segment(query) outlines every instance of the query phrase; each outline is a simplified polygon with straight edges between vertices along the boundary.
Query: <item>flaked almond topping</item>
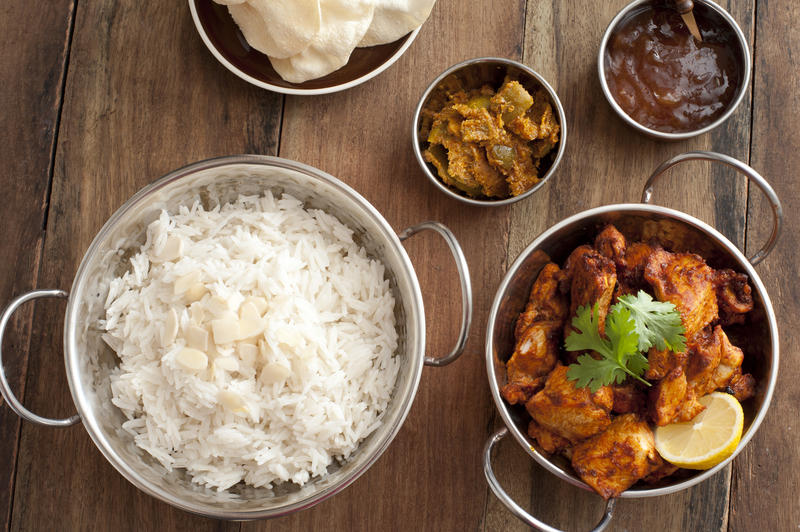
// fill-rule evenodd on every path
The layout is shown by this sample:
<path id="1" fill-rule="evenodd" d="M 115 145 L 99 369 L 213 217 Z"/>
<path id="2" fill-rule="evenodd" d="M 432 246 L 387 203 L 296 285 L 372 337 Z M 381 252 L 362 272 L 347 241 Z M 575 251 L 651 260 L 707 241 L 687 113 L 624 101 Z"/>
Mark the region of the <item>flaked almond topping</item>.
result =
<path id="1" fill-rule="evenodd" d="M 227 390 L 219 391 L 218 397 L 218 401 L 229 410 L 235 413 L 245 413 L 247 412 L 244 401 L 239 394 Z"/>
<path id="2" fill-rule="evenodd" d="M 268 305 L 266 298 L 254 296 L 249 296 L 245 299 L 243 304 L 252 304 L 258 312 L 260 318 L 266 312 Z"/>
<path id="3" fill-rule="evenodd" d="M 201 279 L 201 273 L 197 269 L 187 274 L 177 278 L 173 285 L 173 291 L 174 295 L 181 295 L 185 293 L 194 286 L 200 283 Z"/>
<path id="4" fill-rule="evenodd" d="M 208 358 L 206 354 L 199 350 L 187 347 L 182 349 L 178 353 L 175 358 L 177 364 L 186 370 L 195 371 L 200 371 L 206 368 L 208 364 Z"/>
<path id="5" fill-rule="evenodd" d="M 226 316 L 226 318 L 218 319 L 210 321 L 215 344 L 228 344 L 240 339 L 241 335 L 239 321 Z"/>
<path id="6" fill-rule="evenodd" d="M 185 329 L 185 335 L 187 346 L 196 349 L 207 352 L 209 348 L 209 333 L 207 328 L 192 324 Z"/>
<path id="7" fill-rule="evenodd" d="M 239 363 L 235 358 L 231 357 L 220 357 L 214 360 L 214 364 L 217 368 L 232 372 L 234 371 L 238 371 L 239 367 Z"/>
<path id="8" fill-rule="evenodd" d="M 180 237 L 171 235 L 166 238 L 164 246 L 156 253 L 151 253 L 151 260 L 155 263 L 173 261 L 182 257 L 184 244 L 182 239 Z"/>
<path id="9" fill-rule="evenodd" d="M 264 365 L 259 376 L 262 383 L 267 384 L 271 384 L 284 381 L 291 373 L 290 369 L 286 366 L 279 363 L 272 362 Z"/>
<path id="10" fill-rule="evenodd" d="M 193 322 L 199 325 L 203 323 L 205 319 L 205 311 L 203 305 L 199 302 L 194 302 L 189 306 L 190 317 Z"/>
<path id="11" fill-rule="evenodd" d="M 220 317 L 219 316 L 224 313 L 230 312 L 230 307 L 228 301 L 220 296 L 214 295 L 207 301 L 206 306 L 207 310 L 216 316 Z"/>
<path id="12" fill-rule="evenodd" d="M 167 314 L 163 325 L 161 337 L 161 343 L 162 347 L 166 347 L 172 345 L 176 339 L 178 331 L 178 317 L 175 309 L 171 308 Z"/>
<path id="13" fill-rule="evenodd" d="M 258 347 L 252 344 L 240 342 L 237 348 L 237 353 L 241 361 L 248 366 L 252 366 L 254 363 L 259 353 Z"/>

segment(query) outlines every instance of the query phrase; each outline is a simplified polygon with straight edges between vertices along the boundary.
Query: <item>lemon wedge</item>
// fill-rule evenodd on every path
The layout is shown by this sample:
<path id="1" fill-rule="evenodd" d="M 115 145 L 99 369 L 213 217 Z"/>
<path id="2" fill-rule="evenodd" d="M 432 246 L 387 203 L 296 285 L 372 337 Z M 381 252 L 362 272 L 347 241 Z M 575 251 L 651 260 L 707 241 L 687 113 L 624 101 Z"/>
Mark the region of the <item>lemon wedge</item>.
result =
<path id="1" fill-rule="evenodd" d="M 689 422 L 674 423 L 666 426 L 657 427 L 654 433 L 655 439 L 655 447 L 663 459 L 678 467 L 702 470 L 711 468 L 728 458 L 735 451 L 742 435 L 744 418 L 742 407 L 738 400 L 730 394 L 715 391 L 698 400 L 706 409 Z"/>

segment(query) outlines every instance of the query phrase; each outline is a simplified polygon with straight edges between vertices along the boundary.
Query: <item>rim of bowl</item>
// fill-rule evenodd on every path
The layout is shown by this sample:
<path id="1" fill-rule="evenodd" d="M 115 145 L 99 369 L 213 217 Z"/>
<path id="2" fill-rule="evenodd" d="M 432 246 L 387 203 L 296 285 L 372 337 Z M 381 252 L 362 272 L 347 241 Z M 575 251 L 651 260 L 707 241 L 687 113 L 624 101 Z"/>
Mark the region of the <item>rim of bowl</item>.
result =
<path id="1" fill-rule="evenodd" d="M 328 87 L 309 89 L 286 87 L 271 84 L 258 79 L 250 75 L 229 62 L 222 53 L 213 43 L 207 34 L 196 9 L 196 0 L 188 0 L 188 2 L 195 27 L 206 47 L 223 66 L 238 77 L 258 87 L 275 92 L 292 95 L 317 95 L 334 93 L 348 89 L 364 83 L 380 74 L 394 64 L 406 51 L 414 41 L 423 26 L 418 27 L 400 39 L 407 39 L 400 48 L 383 63 L 368 73 L 350 81 Z"/>
<path id="2" fill-rule="evenodd" d="M 654 0 L 634 0 L 627 5 L 612 19 L 605 32 L 600 45 L 597 62 L 598 68 L 598 76 L 602 91 L 608 103 L 620 118 L 636 130 L 649 136 L 665 140 L 683 140 L 704 134 L 718 127 L 730 117 L 740 104 L 749 88 L 752 70 L 752 63 L 749 45 L 746 37 L 735 19 L 722 7 L 711 0 L 695 0 L 701 4 L 707 6 L 721 16 L 736 36 L 742 52 L 744 76 L 737 95 L 726 111 L 716 120 L 708 125 L 696 130 L 678 133 L 668 133 L 649 128 L 636 121 L 624 111 L 610 92 L 605 75 L 605 52 L 609 41 L 620 21 L 633 10 L 643 4 L 650 4 Z"/>
<path id="3" fill-rule="evenodd" d="M 82 258 L 72 285 L 65 315 L 64 340 L 66 373 L 72 398 L 85 429 L 100 452 L 121 475 L 143 492 L 182 510 L 198 515 L 230 520 L 246 520 L 277 517 L 312 507 L 346 489 L 371 467 L 389 447 L 402 427 L 416 397 L 424 365 L 425 333 L 424 303 L 417 276 L 412 263 L 395 231 L 375 207 L 351 187 L 334 176 L 312 166 L 279 157 L 260 155 L 228 155 L 194 162 L 172 171 L 140 189 L 112 214 L 96 235 Z M 179 499 L 143 478 L 118 454 L 101 429 L 88 402 L 83 384 L 76 337 L 80 334 L 75 325 L 81 301 L 71 295 L 82 293 L 87 282 L 87 258 L 95 254 L 102 242 L 134 206 L 163 187 L 176 181 L 189 178 L 197 171 L 223 167 L 236 164 L 255 164 L 294 170 L 337 187 L 371 215 L 387 239 L 395 244 L 412 288 L 413 297 L 409 304 L 417 309 L 416 318 L 419 334 L 417 344 L 409 347 L 421 353 L 416 367 L 412 367 L 406 397 L 398 398 L 404 401 L 392 428 L 361 467 L 338 483 L 327 487 L 312 495 L 287 506 L 272 509 L 242 511 L 212 508 Z"/>
<path id="4" fill-rule="evenodd" d="M 564 219 L 550 227 L 533 240 L 517 257 L 509 268 L 495 293 L 487 324 L 485 344 L 485 363 L 492 397 L 505 425 L 514 438 L 539 465 L 562 480 L 574 486 L 593 492 L 592 488 L 575 477 L 568 475 L 533 447 L 511 417 L 506 404 L 501 396 L 494 366 L 493 340 L 494 330 L 501 299 L 525 258 L 545 241 L 564 227 L 595 215 L 609 213 L 624 213 L 628 211 L 646 211 L 675 218 L 706 233 L 729 252 L 747 273 L 763 301 L 773 347 L 771 355 L 772 369 L 762 405 L 733 453 L 719 464 L 694 477 L 669 486 L 638 490 L 626 490 L 617 498 L 643 498 L 671 494 L 699 484 L 725 467 L 743 450 L 758 430 L 769 408 L 778 376 L 780 352 L 776 317 L 770 297 L 755 268 L 739 249 L 717 230 L 699 219 L 680 211 L 657 205 L 642 203 L 627 203 L 602 206 L 583 211 Z"/>
<path id="5" fill-rule="evenodd" d="M 497 57 L 480 57 L 463 61 L 448 68 L 438 76 L 427 86 L 416 107 L 412 123 L 412 147 L 418 163 L 430 181 L 441 191 L 452 198 L 471 205 L 490 207 L 497 207 L 511 204 L 529 197 L 544 185 L 554 173 L 561 161 L 565 152 L 567 133 L 567 126 L 565 113 L 561 102 L 552 86 L 536 71 L 520 62 L 509 59 Z M 421 144 L 427 141 L 420 139 L 418 126 L 422 110 L 432 92 L 446 77 L 463 68 L 480 63 L 496 63 L 517 68 L 525 72 L 537 81 L 547 92 L 556 109 L 559 119 L 560 133 L 559 146 L 554 159 L 549 169 L 536 185 L 524 193 L 517 196 L 496 200 L 481 200 L 462 195 L 450 188 L 432 173 L 422 154 Z"/>

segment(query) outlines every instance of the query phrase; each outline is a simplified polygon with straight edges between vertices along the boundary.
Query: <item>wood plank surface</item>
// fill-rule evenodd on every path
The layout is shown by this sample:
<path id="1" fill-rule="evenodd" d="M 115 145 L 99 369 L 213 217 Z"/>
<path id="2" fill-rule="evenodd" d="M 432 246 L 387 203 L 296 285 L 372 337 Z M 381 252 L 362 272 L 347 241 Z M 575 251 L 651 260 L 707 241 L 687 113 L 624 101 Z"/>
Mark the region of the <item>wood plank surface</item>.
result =
<path id="1" fill-rule="evenodd" d="M 734 463 L 731 496 L 730 530 L 737 532 L 760 530 L 800 530 L 800 447 L 797 442 L 800 429 L 798 410 L 800 395 L 800 367 L 796 362 L 800 349 L 800 290 L 797 273 L 800 256 L 800 193 L 796 179 L 800 171 L 800 132 L 797 128 L 800 112 L 794 103 L 800 93 L 800 80 L 795 73 L 800 66 L 800 58 L 796 53 L 800 45 L 800 10 L 796 4 L 766 0 L 758 0 L 757 7 L 756 54 L 754 65 L 755 88 L 753 111 L 751 163 L 774 187 L 783 204 L 784 227 L 777 246 L 768 258 L 756 267 L 770 295 L 777 316 L 780 344 L 780 367 L 775 391 L 769 411 L 757 434 Z M 747 243 L 748 255 L 758 251 L 768 237 L 772 222 L 768 204 L 756 187 L 751 187 L 749 197 Z"/>
<path id="2" fill-rule="evenodd" d="M 251 86 L 230 74 L 214 61 L 197 35 L 184 2 L 121 2 L 105 0 L 79 3 L 62 116 L 40 286 L 69 288 L 85 248 L 108 217 L 138 189 L 179 166 L 213 156 L 251 151 L 267 154 L 276 153 L 282 97 Z M 115 471 L 102 456 L 81 426 L 58 430 L 23 424 L 19 463 L 11 525 L 13 530 L 41 530 L 57 522 L 72 530 L 239 530 L 239 524 L 213 521 L 183 513 L 140 492 Z M 27 402 L 42 415 L 66 416 L 74 411 L 61 361 L 63 308 L 46 303 L 36 308 L 27 384 Z"/>
<path id="3" fill-rule="evenodd" d="M 107 218 L 138 189 L 171 170 L 200 159 L 234 153 L 276 154 L 318 167 L 350 184 L 374 205 L 397 231 L 424 220 L 444 221 L 460 239 L 470 265 L 475 293 L 475 316 L 465 356 L 446 368 L 426 368 L 411 413 L 391 446 L 372 468 L 343 493 L 306 511 L 269 521 L 226 523 L 183 513 L 138 491 L 108 464 L 80 426 L 59 430 L 20 424 L 8 408 L 0 404 L 0 507 L 7 530 L 362 530 L 511 531 L 527 529 L 489 492 L 482 474 L 481 450 L 488 436 L 501 425 L 486 383 L 483 347 L 488 310 L 507 265 L 542 231 L 571 214 L 599 205 L 638 201 L 646 177 L 662 160 L 692 149 L 711 149 L 748 161 L 774 184 L 784 202 L 786 226 L 777 250 L 758 267 L 778 313 L 784 362 L 771 410 L 755 439 L 728 469 L 690 490 L 656 499 L 620 500 L 611 530 L 792 530 L 800 526 L 798 498 L 800 457 L 792 436 L 800 430 L 796 414 L 800 372 L 791 362 L 798 345 L 800 290 L 795 283 L 800 195 L 792 181 L 800 170 L 796 101 L 800 93 L 793 50 L 800 46 L 800 9 L 786 1 L 720 2 L 739 22 L 755 50 L 753 87 L 730 121 L 708 135 L 675 144 L 649 140 L 623 124 L 604 101 L 596 74 L 597 47 L 608 22 L 628 1 L 439 0 L 415 43 L 393 67 L 364 85 L 330 96 L 286 97 L 252 87 L 226 71 L 201 44 L 184 0 L 143 2 L 91 1 L 57 0 L 44 10 L 15 0 L 0 9 L 3 122 L 0 150 L 8 167 L 1 179 L 10 205 L 0 240 L 0 251 L 15 258 L 0 264 L 0 302 L 35 286 L 68 288 L 86 247 Z M 567 152 L 555 177 L 533 197 L 503 209 L 470 208 L 445 197 L 426 180 L 412 155 L 410 134 L 413 109 L 426 85 L 448 66 L 468 58 L 492 55 L 522 60 L 552 83 L 565 107 L 568 125 Z M 700 217 L 752 254 L 768 233 L 768 210 L 759 194 L 731 171 L 705 163 L 691 163 L 674 170 L 656 189 L 655 202 Z M 61 360 L 63 304 L 46 302 L 20 312 L 4 345 L 12 384 L 33 411 L 57 418 L 74 412 Z M 542 469 L 510 437 L 496 450 L 493 463 L 500 482 L 522 506 L 550 524 L 570 530 L 586 530 L 602 513 L 602 500 L 560 481 Z M 451 256 L 437 235 L 422 234 L 404 243 L 421 282 L 426 310 L 427 354 L 440 357 L 456 335 L 460 311 L 459 287 Z M 16 22 L 35 17 L 36 29 Z"/>
<path id="4" fill-rule="evenodd" d="M 14 0 L 4 3 L 0 11 L 0 105 L 3 111 L 0 121 L 0 160 L 4 161 L 2 181 L 5 203 L 0 243 L 0 301 L 5 302 L 35 287 L 38 276 L 52 165 L 71 20 L 72 0 L 60 0 L 49 3 L 46 9 L 34 3 Z M 0 525 L 8 528 L 11 516 L 12 488 L 16 463 L 20 420 L 0 399 Z M 34 305 L 28 304 L 17 313 L 5 335 L 3 368 L 12 388 L 19 398 L 24 398 L 24 376 L 26 372 L 29 334 Z M 34 24 L 19 24 L 20 20 L 35 20 Z"/>

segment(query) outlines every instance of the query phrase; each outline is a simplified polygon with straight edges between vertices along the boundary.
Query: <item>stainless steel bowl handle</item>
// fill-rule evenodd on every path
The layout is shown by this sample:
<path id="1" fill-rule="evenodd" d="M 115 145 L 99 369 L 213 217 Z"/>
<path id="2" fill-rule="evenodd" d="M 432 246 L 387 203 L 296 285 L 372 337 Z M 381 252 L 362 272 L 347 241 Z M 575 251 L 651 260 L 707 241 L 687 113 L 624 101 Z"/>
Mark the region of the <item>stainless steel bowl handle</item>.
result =
<path id="1" fill-rule="evenodd" d="M 704 160 L 720 162 L 729 166 L 743 174 L 752 182 L 757 185 L 768 199 L 773 213 L 773 225 L 772 232 L 764 246 L 749 259 L 751 264 L 755 265 L 764 260 L 773 248 L 781 231 L 783 220 L 782 206 L 778 197 L 774 190 L 764 178 L 748 165 L 732 157 L 714 152 L 702 151 L 694 151 L 678 155 L 662 163 L 649 178 L 642 193 L 641 201 L 649 204 L 653 191 L 653 187 L 656 182 L 667 170 L 684 161 L 697 160 Z"/>
<path id="2" fill-rule="evenodd" d="M 60 298 L 67 299 L 68 293 L 62 290 L 34 290 L 16 298 L 7 306 L 0 317 L 0 391 L 8 406 L 20 417 L 30 422 L 49 427 L 67 427 L 80 422 L 80 416 L 76 415 L 65 419 L 53 419 L 42 417 L 33 413 L 23 406 L 13 393 L 8 383 L 2 363 L 2 342 L 6 328 L 13 312 L 25 302 L 38 298 L 45 297 Z"/>
<path id="3" fill-rule="evenodd" d="M 491 453 L 494 446 L 508 434 L 508 429 L 504 427 L 492 435 L 485 445 L 483 455 L 484 474 L 490 487 L 497 498 L 518 518 L 529 526 L 547 532 L 560 532 L 562 531 L 549 525 L 539 520 L 531 515 L 521 507 L 507 494 L 498 481 L 493 471 L 491 463 Z M 611 522 L 616 503 L 616 499 L 609 499 L 606 503 L 604 514 L 601 520 L 592 530 L 592 532 L 599 532 L 605 529 Z"/>
<path id="4" fill-rule="evenodd" d="M 449 364 L 458 358 L 463 353 L 471 324 L 473 311 L 472 292 L 471 282 L 468 265 L 462 249 L 455 236 L 446 226 L 437 222 L 425 222 L 406 229 L 399 234 L 400 241 L 404 240 L 424 230 L 431 230 L 436 232 L 444 238 L 453 255 L 457 268 L 460 280 L 462 299 L 462 311 L 460 331 L 455 346 L 448 355 L 439 358 L 425 357 L 424 365 L 439 367 Z"/>

